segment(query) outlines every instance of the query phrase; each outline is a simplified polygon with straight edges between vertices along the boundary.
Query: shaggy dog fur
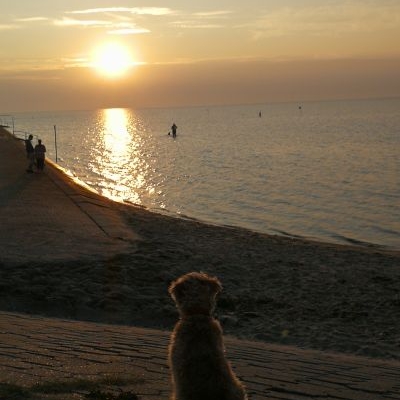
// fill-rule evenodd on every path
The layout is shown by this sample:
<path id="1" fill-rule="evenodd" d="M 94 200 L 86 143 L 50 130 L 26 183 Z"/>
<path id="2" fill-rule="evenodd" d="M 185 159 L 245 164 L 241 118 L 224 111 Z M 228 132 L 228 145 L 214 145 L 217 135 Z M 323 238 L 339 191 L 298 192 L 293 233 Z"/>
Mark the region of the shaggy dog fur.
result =
<path id="1" fill-rule="evenodd" d="M 247 398 L 244 387 L 235 375 L 225 357 L 225 352 L 220 324 L 212 316 L 216 301 L 216 296 L 223 289 L 217 277 L 211 277 L 203 273 L 192 272 L 181 277 L 172 283 L 169 289 L 169 293 L 175 301 L 180 314 L 180 319 L 177 323 L 172 334 L 169 349 L 169 361 L 172 373 L 172 381 L 173 391 L 172 400 L 246 400 Z"/>

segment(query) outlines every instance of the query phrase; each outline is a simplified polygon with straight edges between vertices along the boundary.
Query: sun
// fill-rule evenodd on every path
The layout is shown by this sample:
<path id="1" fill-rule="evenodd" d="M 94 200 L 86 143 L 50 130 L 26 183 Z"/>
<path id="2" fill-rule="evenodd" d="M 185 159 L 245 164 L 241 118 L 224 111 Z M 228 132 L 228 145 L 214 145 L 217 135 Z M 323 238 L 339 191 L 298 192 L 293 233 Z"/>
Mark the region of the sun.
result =
<path id="1" fill-rule="evenodd" d="M 100 74 L 110 78 L 115 78 L 124 75 L 134 64 L 130 53 L 127 48 L 118 43 L 110 42 L 109 43 L 105 43 L 96 48 L 93 54 L 93 60 L 92 65 Z"/>

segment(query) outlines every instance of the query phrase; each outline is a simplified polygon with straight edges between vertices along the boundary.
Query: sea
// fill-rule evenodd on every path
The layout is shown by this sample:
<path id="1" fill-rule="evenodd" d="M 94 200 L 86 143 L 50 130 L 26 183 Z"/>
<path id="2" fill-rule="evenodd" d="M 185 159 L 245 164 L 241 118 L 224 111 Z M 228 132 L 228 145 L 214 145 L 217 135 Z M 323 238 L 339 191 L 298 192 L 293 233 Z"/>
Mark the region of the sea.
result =
<path id="1" fill-rule="evenodd" d="M 137 204 L 155 212 L 226 226 L 236 226 L 263 233 L 342 244 L 350 244 L 394 250 L 400 250 L 400 99 L 363 100 L 313 102 L 147 109 L 116 108 L 82 111 L 12 113 L 12 128 L 16 136 L 34 134 L 34 144 L 39 137 L 47 147 L 47 156 L 99 193 L 115 200 Z M 174 139 L 170 128 L 174 122 L 177 126 L 177 135 Z"/>

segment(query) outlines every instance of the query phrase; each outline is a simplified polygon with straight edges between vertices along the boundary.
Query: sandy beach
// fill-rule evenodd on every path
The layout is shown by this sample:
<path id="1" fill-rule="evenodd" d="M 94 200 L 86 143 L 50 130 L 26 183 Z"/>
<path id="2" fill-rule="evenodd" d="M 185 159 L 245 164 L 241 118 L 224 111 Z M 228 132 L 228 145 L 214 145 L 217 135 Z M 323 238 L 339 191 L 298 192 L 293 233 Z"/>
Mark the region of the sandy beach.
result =
<path id="1" fill-rule="evenodd" d="M 398 291 L 400 284 L 399 255 L 358 248 L 342 247 L 258 234 L 241 229 L 206 225 L 197 222 L 158 215 L 139 208 L 115 204 L 141 239 L 133 245 L 131 251 L 113 255 L 109 259 L 83 261 L 31 262 L 18 265 L 2 264 L 0 270 L 1 293 L 0 308 L 4 310 L 78 319 L 167 329 L 171 329 L 178 315 L 166 291 L 170 282 L 180 275 L 190 271 L 203 271 L 219 277 L 225 289 L 218 301 L 217 314 L 227 334 L 242 338 L 378 357 L 400 359 L 400 323 L 399 319 L 400 299 Z"/>
<path id="2" fill-rule="evenodd" d="M 113 247 L 107 252 L 101 251 L 99 243 L 99 256 L 54 258 L 36 257 L 51 250 L 45 245 L 35 249 L 29 259 L 11 262 L 5 255 L 7 248 L 3 245 L 0 266 L 0 310 L 118 324 L 124 324 L 170 330 L 177 319 L 175 307 L 167 292 L 170 282 L 182 274 L 192 271 L 202 271 L 217 276 L 221 281 L 224 289 L 219 299 L 216 312 L 226 334 L 252 340 L 293 345 L 304 348 L 325 350 L 400 360 L 400 296 L 400 252 L 385 252 L 379 249 L 333 245 L 256 233 L 241 228 L 214 226 L 187 219 L 175 218 L 150 212 L 140 207 L 118 203 L 96 196 L 97 205 L 112 210 L 132 233 L 132 241 L 122 237 L 124 248 Z M 69 182 L 69 188 L 82 196 L 93 197 L 86 189 Z M 93 246 L 94 236 L 91 243 L 80 240 L 80 248 Z M 9 201 L 9 194 L 1 197 L 3 210 Z M 16 177 L 15 181 L 21 186 L 26 178 Z M 69 181 L 68 177 L 61 175 L 62 180 Z M 76 244 L 68 249 L 76 251 Z"/>

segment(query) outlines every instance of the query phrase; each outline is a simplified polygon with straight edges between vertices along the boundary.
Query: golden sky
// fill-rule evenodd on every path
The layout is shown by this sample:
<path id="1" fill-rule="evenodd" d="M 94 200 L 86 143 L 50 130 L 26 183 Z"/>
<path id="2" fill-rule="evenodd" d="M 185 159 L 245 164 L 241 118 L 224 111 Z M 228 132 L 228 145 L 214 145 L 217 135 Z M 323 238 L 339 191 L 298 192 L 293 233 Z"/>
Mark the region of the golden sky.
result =
<path id="1" fill-rule="evenodd" d="M 400 96 L 400 0 L 223 0 L 128 1 L 62 0 L 0 0 L 2 12 L 0 16 L 0 112 L 60 109 L 89 109 L 103 107 L 135 107 L 225 104 Z"/>

